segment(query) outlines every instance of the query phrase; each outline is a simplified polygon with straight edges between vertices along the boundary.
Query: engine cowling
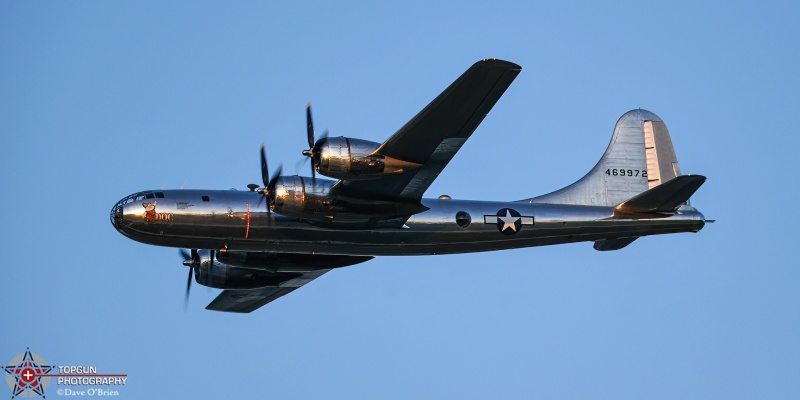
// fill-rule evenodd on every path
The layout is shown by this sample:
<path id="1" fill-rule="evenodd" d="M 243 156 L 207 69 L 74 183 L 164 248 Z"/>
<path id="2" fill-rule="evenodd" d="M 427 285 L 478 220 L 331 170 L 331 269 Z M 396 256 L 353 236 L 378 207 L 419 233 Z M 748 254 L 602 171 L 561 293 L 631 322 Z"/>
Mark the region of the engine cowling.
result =
<path id="1" fill-rule="evenodd" d="M 365 140 L 341 137 L 321 139 L 315 154 L 316 171 L 327 176 L 339 179 L 357 180 L 366 179 L 374 179 L 384 175 L 401 173 L 407 170 L 420 167 L 421 165 L 391 158 L 380 154 L 374 154 L 381 144 Z"/>
<path id="2" fill-rule="evenodd" d="M 331 189 L 335 182 L 327 179 L 315 179 L 297 176 L 282 176 L 276 179 L 275 187 L 270 194 L 271 200 L 271 210 L 280 214 L 307 219 L 315 219 L 320 220 L 329 215 L 333 200 L 331 193 Z"/>
<path id="3" fill-rule="evenodd" d="M 266 269 L 246 268 L 233 266 L 222 261 L 216 256 L 218 253 L 207 250 L 198 250 L 199 265 L 195 269 L 195 281 L 199 284 L 210 287 L 222 289 L 253 289 L 268 286 L 275 286 L 285 281 L 301 276 L 301 274 L 288 272 L 274 272 Z"/>

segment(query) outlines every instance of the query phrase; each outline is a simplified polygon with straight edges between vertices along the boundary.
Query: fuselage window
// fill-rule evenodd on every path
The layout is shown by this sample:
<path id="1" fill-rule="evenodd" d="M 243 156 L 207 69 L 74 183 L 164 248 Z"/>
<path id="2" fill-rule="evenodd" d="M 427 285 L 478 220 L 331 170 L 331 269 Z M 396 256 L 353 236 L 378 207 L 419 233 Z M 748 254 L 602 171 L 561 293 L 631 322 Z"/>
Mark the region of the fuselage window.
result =
<path id="1" fill-rule="evenodd" d="M 456 215 L 456 223 L 457 223 L 459 227 L 464 228 L 468 227 L 471 223 L 471 217 L 468 213 L 463 211 L 459 211 Z"/>
<path id="2" fill-rule="evenodd" d="M 210 200 L 209 196 L 202 196 L 202 201 L 206 202 L 210 201 Z"/>

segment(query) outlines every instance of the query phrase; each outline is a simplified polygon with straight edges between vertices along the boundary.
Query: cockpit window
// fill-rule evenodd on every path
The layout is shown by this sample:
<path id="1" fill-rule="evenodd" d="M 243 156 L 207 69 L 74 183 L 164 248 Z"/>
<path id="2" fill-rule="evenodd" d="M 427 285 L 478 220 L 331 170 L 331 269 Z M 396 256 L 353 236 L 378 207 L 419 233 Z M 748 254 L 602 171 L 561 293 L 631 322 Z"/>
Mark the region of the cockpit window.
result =
<path id="1" fill-rule="evenodd" d="M 135 193 L 128 196 L 119 201 L 118 204 L 121 205 L 127 204 L 136 201 L 143 200 L 145 197 L 144 193 L 138 192 L 140 193 Z"/>
<path id="2" fill-rule="evenodd" d="M 151 192 L 139 192 L 130 195 L 119 201 L 117 204 L 122 205 L 130 203 L 147 199 L 158 198 L 164 198 L 163 192 L 159 192 L 155 193 Z"/>
<path id="3" fill-rule="evenodd" d="M 129 196 L 124 200 L 127 202 L 139 201 L 141 200 L 148 199 L 161 198 L 165 198 L 164 192 L 155 192 L 147 191 L 145 192 L 141 192 L 133 194 Z"/>
<path id="4" fill-rule="evenodd" d="M 206 202 L 210 201 L 210 200 L 209 196 L 202 196 L 202 201 Z"/>

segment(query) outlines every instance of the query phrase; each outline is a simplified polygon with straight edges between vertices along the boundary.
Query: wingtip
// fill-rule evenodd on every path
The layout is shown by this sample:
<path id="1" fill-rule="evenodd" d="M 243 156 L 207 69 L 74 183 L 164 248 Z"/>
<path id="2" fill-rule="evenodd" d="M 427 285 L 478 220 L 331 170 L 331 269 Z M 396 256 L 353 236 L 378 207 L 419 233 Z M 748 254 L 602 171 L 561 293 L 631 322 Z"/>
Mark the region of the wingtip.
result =
<path id="1" fill-rule="evenodd" d="M 522 67 L 515 63 L 508 61 L 500 59 L 494 58 L 484 58 L 475 64 L 482 64 L 501 65 L 507 68 L 521 71 Z"/>

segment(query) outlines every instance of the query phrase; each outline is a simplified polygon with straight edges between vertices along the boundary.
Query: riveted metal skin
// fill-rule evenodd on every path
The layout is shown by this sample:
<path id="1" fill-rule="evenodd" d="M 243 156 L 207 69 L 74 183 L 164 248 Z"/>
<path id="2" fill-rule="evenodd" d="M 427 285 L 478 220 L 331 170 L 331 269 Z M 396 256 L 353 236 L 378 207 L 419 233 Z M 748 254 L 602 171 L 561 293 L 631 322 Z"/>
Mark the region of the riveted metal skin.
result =
<path id="1" fill-rule="evenodd" d="M 117 230 L 131 239 L 148 244 L 182 248 L 223 249 L 238 251 L 370 256 L 447 254 L 476 252 L 660 234 L 699 231 L 705 224 L 704 215 L 685 204 L 673 214 L 648 214 L 617 216 L 613 207 L 481 201 L 425 199 L 421 202 L 428 210 L 411 216 L 402 228 L 364 229 L 344 229 L 315 225 L 304 219 L 255 208 L 261 195 L 252 192 L 204 190 L 165 190 L 156 207 L 156 215 L 148 220 L 146 206 L 147 199 L 132 200 L 116 205 L 112 211 L 112 222 Z M 497 222 L 486 223 L 486 218 L 496 221 L 498 210 L 513 209 L 523 218 L 532 218 L 532 224 L 520 224 L 512 234 L 502 234 Z M 460 212 L 467 212 L 473 222 L 467 227 L 459 227 L 455 216 Z M 504 230 L 510 233 L 511 225 Z M 204 195 L 210 201 L 202 201 Z"/>

